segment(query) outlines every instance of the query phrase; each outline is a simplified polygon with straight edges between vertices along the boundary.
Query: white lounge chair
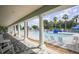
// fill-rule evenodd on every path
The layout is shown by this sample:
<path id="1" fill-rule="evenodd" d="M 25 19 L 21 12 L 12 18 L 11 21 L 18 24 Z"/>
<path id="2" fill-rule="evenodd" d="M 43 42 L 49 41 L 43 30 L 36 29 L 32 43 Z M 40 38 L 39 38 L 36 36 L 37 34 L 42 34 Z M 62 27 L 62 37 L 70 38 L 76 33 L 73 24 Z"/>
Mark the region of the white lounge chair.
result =
<path id="1" fill-rule="evenodd" d="M 0 51 L 2 54 L 8 50 L 13 52 L 11 53 L 15 53 L 14 48 L 12 44 L 10 44 L 10 40 L 4 40 L 2 35 L 0 35 Z"/>

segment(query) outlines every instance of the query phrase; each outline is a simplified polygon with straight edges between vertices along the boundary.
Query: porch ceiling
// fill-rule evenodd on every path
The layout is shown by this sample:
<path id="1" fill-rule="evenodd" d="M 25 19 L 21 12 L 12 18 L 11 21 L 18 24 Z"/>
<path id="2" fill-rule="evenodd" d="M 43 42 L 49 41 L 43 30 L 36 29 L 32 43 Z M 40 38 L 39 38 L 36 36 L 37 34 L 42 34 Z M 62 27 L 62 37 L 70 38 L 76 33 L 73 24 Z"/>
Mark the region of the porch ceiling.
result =
<path id="1" fill-rule="evenodd" d="M 41 5 L 0 5 L 0 25 L 5 26 L 7 26 L 17 21 L 21 18 L 25 16 L 26 15 L 27 15 L 32 12 L 41 7 L 43 6 Z"/>
<path id="2" fill-rule="evenodd" d="M 73 7 L 73 5 L 65 5 L 61 6 L 57 5 L 44 5 L 46 6 L 40 5 L 0 5 L 0 25 L 4 26 L 8 26 L 13 24 L 18 23 L 18 21 L 24 20 L 36 15 L 40 14 L 47 11 L 51 9 L 53 9 L 52 12 L 55 12 L 63 10 L 67 8 Z M 47 13 L 49 13 L 48 11 Z M 56 9 L 56 7 L 57 7 L 57 8 Z"/>

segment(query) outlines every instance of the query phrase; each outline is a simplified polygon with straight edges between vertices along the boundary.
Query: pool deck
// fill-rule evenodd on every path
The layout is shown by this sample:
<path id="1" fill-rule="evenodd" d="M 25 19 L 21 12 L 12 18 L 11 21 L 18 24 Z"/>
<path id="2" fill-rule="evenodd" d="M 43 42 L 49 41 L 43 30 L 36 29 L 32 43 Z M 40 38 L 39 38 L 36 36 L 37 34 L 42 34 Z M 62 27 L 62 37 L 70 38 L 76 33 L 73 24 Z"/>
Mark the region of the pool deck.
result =
<path id="1" fill-rule="evenodd" d="M 60 47 L 53 44 L 52 44 L 45 42 L 46 47 L 45 48 L 46 51 L 42 51 L 41 54 L 79 54 L 79 53 L 73 51 L 63 48 Z M 40 50 L 39 48 L 33 48 L 34 47 L 38 47 L 39 45 L 39 41 L 35 39 L 27 38 L 29 39 L 21 40 L 19 41 L 21 42 L 27 46 L 31 48 L 32 48 L 33 51 L 38 54 L 39 54 Z M 23 52 L 23 53 L 27 53 L 25 52 L 27 51 Z"/>
<path id="2" fill-rule="evenodd" d="M 59 52 L 46 48 L 42 51 L 41 52 L 39 48 L 34 48 L 32 49 L 35 53 L 40 54 L 61 54 Z M 25 45 L 30 47 L 30 48 L 34 47 L 38 47 L 39 46 L 39 42 L 33 41 L 30 39 L 25 40 L 23 43 L 25 43 Z"/>
<path id="3" fill-rule="evenodd" d="M 47 53 L 45 52 L 47 54 L 79 54 L 79 53 L 73 51 L 63 48 L 60 47 L 56 45 L 45 42 L 46 47 L 45 50 L 49 51 Z M 32 37 L 25 40 L 25 45 L 29 46 L 30 47 L 34 46 L 35 47 L 39 46 L 39 42 L 38 39 L 35 38 L 31 35 L 29 36 Z M 34 48 L 36 49 L 31 49 L 35 51 L 34 52 L 38 53 L 39 49 L 37 48 L 38 49 Z M 32 38 L 34 39 L 31 39 Z M 27 43 L 28 43 L 28 44 L 27 45 Z"/>

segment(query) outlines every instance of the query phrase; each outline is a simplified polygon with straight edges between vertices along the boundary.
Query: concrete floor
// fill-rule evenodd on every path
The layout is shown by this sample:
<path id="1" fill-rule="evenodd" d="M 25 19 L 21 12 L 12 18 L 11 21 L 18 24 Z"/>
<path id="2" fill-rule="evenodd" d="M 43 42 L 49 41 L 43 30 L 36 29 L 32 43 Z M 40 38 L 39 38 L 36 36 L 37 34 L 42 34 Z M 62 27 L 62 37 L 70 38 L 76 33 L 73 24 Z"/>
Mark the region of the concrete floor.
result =
<path id="1" fill-rule="evenodd" d="M 33 52 L 40 53 L 40 51 L 43 55 L 43 53 L 46 54 L 77 54 L 75 52 L 64 49 L 53 45 L 51 45 L 47 43 L 46 42 L 46 46 L 44 50 L 42 51 L 41 51 L 37 48 L 36 50 L 36 48 L 31 50 L 35 51 Z M 24 41 L 26 46 L 28 42 L 28 46 L 31 47 L 35 47 L 39 46 L 39 42 L 31 39 L 27 39 Z"/>
<path id="2" fill-rule="evenodd" d="M 10 41 L 13 41 L 13 45 L 14 43 L 16 46 L 15 42 L 18 44 L 17 47 L 19 44 L 20 48 L 22 50 L 24 50 L 19 54 L 76 54 L 74 52 L 70 51 L 67 50 L 53 45 L 51 45 L 47 43 L 44 44 L 46 45 L 43 50 L 41 50 L 38 48 L 37 48 L 39 45 L 39 41 L 36 41 L 31 39 L 19 40 L 20 39 L 17 37 L 11 36 L 13 37 L 8 38 L 12 40 Z M 19 42 L 20 42 L 20 44 L 18 43 Z M 17 43 L 16 41 L 17 41 L 18 41 Z M 7 35 L 7 37 L 8 37 L 8 36 Z M 17 39 L 17 38 L 18 38 L 18 39 Z"/>
<path id="3" fill-rule="evenodd" d="M 29 48 L 33 49 L 31 50 L 38 54 L 63 54 L 63 53 L 56 50 L 45 47 L 43 48 L 45 49 L 41 50 L 38 48 L 34 48 L 32 47 L 36 47 L 40 45 L 36 42 L 29 40 L 31 39 L 27 39 L 23 42 L 24 41 L 20 41 L 25 44 L 27 46 L 29 46 Z M 25 52 L 24 51 L 24 53 L 25 53 Z"/>

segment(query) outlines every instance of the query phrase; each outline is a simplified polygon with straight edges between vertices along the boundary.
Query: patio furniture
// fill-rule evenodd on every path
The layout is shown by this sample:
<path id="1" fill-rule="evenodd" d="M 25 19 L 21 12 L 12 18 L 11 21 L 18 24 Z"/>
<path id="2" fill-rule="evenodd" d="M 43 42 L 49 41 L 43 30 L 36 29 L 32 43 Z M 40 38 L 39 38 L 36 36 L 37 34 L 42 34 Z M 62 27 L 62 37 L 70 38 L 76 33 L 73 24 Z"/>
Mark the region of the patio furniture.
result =
<path id="1" fill-rule="evenodd" d="M 79 52 L 79 37 L 77 35 L 76 37 L 76 33 L 74 36 L 65 38 L 67 40 L 64 40 L 64 44 L 65 44 L 64 48 L 74 51 Z"/>
<path id="2" fill-rule="evenodd" d="M 65 45 L 64 44 L 62 37 L 59 36 L 58 38 L 58 42 L 57 42 L 59 46 Z"/>
<path id="3" fill-rule="evenodd" d="M 5 51 L 12 51 L 12 53 L 15 53 L 14 48 L 12 44 L 9 43 L 11 43 L 10 40 L 4 40 L 3 36 L 4 35 L 0 34 L 0 53 L 4 54 L 5 53 L 7 52 Z"/>

